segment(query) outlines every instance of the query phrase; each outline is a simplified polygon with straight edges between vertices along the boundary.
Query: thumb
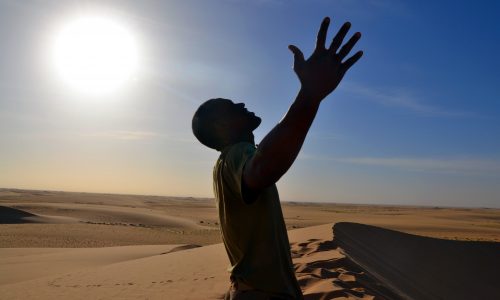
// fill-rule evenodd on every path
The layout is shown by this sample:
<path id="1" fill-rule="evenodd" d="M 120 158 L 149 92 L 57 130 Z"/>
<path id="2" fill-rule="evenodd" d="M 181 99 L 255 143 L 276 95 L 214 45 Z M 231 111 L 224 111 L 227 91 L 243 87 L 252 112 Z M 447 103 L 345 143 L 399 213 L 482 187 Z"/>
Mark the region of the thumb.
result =
<path id="1" fill-rule="evenodd" d="M 300 65 L 304 62 L 304 56 L 300 49 L 294 45 L 289 45 L 288 48 L 294 55 L 294 68 Z"/>

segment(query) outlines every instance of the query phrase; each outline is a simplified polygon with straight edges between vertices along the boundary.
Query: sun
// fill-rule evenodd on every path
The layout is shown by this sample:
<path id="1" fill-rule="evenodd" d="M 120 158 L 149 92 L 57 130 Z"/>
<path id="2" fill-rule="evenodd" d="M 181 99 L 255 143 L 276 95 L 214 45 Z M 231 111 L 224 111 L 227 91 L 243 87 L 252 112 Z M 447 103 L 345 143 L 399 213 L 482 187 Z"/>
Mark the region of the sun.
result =
<path id="1" fill-rule="evenodd" d="M 83 16 L 74 19 L 66 24 L 57 35 L 53 46 L 53 60 L 57 73 L 66 84 L 80 92 L 92 95 L 102 95 L 118 90 L 134 77 L 137 68 L 138 60 L 137 45 L 130 32 L 126 28 L 110 18 L 99 16 Z"/>

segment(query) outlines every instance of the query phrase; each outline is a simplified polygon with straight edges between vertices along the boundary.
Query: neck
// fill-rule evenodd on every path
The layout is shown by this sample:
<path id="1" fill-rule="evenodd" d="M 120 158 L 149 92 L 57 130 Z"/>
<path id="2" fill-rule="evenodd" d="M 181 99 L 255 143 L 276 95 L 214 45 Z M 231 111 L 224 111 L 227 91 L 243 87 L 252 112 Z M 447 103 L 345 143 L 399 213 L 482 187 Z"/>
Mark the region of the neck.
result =
<path id="1" fill-rule="evenodd" d="M 232 140 L 227 142 L 223 148 L 225 148 L 232 145 L 243 142 L 247 142 L 252 144 L 255 145 L 254 137 L 253 132 L 251 132 L 246 134 L 245 134 L 237 138 L 232 139 Z"/>
<path id="2" fill-rule="evenodd" d="M 248 142 L 253 144 L 254 146 L 255 144 L 253 132 L 250 132 L 241 139 L 241 142 Z"/>

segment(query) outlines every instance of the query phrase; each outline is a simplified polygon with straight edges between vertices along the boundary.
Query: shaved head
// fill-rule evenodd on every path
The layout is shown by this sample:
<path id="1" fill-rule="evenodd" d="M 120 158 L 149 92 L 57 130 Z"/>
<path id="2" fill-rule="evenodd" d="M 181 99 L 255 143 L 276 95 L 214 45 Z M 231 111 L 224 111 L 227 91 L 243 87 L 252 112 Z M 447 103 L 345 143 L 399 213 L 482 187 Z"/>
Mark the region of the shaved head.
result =
<path id="1" fill-rule="evenodd" d="M 232 100 L 220 98 L 215 98 L 204 102 L 196 111 L 192 120 L 192 129 L 195 136 L 201 143 L 210 148 L 220 151 L 226 146 L 234 142 L 238 142 L 238 139 L 250 134 L 253 137 L 252 131 L 260 125 L 261 119 L 248 111 L 243 103 L 235 104 Z"/>

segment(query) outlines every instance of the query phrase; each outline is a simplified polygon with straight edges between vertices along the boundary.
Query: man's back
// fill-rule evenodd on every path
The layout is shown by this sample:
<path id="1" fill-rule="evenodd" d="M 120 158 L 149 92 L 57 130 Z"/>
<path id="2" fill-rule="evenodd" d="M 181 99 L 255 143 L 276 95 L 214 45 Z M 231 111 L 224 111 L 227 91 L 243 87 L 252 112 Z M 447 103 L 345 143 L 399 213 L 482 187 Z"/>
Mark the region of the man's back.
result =
<path id="1" fill-rule="evenodd" d="M 275 185 L 263 190 L 252 204 L 245 203 L 242 196 L 241 187 L 242 174 L 244 165 L 255 153 L 255 146 L 250 143 L 242 142 L 226 148 L 221 154 L 214 168 L 214 189 L 219 215 L 223 240 L 231 263 L 229 270 L 234 277 L 251 287 L 279 297 L 301 299 L 302 295 L 294 273 L 288 238 L 279 200 L 278 192 Z"/>

